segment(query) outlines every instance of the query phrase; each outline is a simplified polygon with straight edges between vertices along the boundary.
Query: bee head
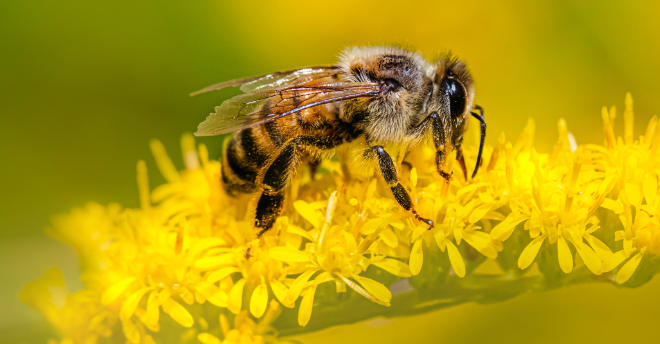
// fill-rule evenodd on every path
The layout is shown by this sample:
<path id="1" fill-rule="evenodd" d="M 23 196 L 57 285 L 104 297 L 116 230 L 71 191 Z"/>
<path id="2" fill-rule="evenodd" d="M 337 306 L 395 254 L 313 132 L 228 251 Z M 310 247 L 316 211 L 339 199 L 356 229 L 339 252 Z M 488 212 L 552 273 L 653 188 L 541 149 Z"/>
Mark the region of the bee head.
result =
<path id="1" fill-rule="evenodd" d="M 474 96 L 474 88 L 472 78 L 464 62 L 457 59 L 448 54 L 439 59 L 431 65 L 428 74 L 432 80 L 433 86 L 433 90 L 428 93 L 424 113 L 429 113 L 435 110 L 444 117 L 452 120 L 453 123 L 462 123 L 472 108 Z"/>
<path id="2" fill-rule="evenodd" d="M 344 78 L 349 81 L 358 82 L 371 82 L 380 84 L 380 95 L 374 99 L 349 101 L 344 104 L 344 115 L 362 119 L 365 132 L 368 136 L 378 141 L 397 141 L 403 139 L 409 126 L 413 123 L 424 95 L 423 90 L 429 81 L 426 72 L 428 64 L 420 55 L 401 48 L 387 47 L 369 47 L 365 48 L 354 48 L 344 51 L 339 64 L 342 69 Z"/>

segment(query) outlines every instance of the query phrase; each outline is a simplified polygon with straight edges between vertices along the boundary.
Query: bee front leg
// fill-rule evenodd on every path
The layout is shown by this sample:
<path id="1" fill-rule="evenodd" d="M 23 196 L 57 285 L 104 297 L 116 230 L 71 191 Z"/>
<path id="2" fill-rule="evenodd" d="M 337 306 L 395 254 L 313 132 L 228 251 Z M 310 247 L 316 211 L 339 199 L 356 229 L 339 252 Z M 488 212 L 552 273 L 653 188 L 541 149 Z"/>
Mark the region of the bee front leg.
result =
<path id="1" fill-rule="evenodd" d="M 399 183 L 397 170 L 391 157 L 382 146 L 377 145 L 371 147 L 370 150 L 376 155 L 382 176 L 387 184 L 389 185 L 394 197 L 403 208 L 412 212 L 413 216 L 418 220 L 425 223 L 433 229 L 434 223 L 432 220 L 419 216 L 415 209 L 410 196 L 403 186 Z"/>
<path id="2" fill-rule="evenodd" d="M 428 117 L 432 122 L 432 136 L 434 144 L 436 148 L 436 166 L 438 174 L 445 179 L 448 184 L 452 179 L 452 175 L 446 172 L 442 169 L 446 156 L 446 150 L 447 134 L 445 128 L 445 124 L 438 114 L 434 112 Z"/>

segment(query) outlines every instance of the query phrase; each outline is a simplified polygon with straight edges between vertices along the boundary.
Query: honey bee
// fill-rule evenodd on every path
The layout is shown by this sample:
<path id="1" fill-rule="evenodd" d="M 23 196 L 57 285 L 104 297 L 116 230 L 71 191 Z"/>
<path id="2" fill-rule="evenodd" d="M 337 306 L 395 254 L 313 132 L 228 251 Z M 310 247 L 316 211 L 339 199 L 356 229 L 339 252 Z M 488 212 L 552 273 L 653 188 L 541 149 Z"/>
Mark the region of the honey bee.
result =
<path id="1" fill-rule="evenodd" d="M 419 54 L 401 47 L 355 47 L 344 50 L 336 65 L 304 68 L 215 84 L 190 95 L 237 86 L 245 93 L 225 101 L 197 127 L 196 137 L 235 133 L 224 149 L 222 169 L 222 182 L 227 193 L 233 196 L 248 193 L 262 192 L 256 206 L 255 223 L 259 237 L 272 227 L 284 203 L 284 188 L 305 157 L 312 157 L 316 161 L 342 147 L 360 141 L 361 158 L 375 167 L 376 172 L 389 186 L 396 201 L 417 219 L 432 228 L 435 222 L 419 215 L 406 189 L 401 185 L 396 164 L 386 148 L 395 146 L 399 154 L 404 154 L 430 139 L 435 146 L 437 172 L 449 182 L 451 175 L 442 169 L 446 157 L 453 150 L 467 180 L 467 172 L 461 146 L 469 114 L 477 119 L 481 126 L 481 138 L 476 165 L 472 177 L 476 175 L 480 165 L 486 131 L 483 108 L 473 104 L 474 90 L 472 78 L 464 62 L 446 54 L 432 63 L 427 61 Z"/>

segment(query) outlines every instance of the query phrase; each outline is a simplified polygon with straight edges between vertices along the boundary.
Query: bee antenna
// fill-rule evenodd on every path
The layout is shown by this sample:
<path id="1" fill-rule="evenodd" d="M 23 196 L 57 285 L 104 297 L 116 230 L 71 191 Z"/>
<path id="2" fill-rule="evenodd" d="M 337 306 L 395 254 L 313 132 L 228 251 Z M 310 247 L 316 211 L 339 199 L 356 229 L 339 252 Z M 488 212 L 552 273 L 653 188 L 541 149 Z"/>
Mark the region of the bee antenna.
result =
<path id="1" fill-rule="evenodd" d="M 480 130 L 481 134 L 480 139 L 480 144 L 476 163 L 474 171 L 471 177 L 474 179 L 482 162 L 482 158 L 483 148 L 485 143 L 486 131 L 486 123 L 484 117 L 484 112 L 483 107 L 480 106 L 475 104 L 474 109 L 481 111 L 481 116 L 475 112 L 471 112 L 471 115 L 475 118 L 480 122 Z"/>

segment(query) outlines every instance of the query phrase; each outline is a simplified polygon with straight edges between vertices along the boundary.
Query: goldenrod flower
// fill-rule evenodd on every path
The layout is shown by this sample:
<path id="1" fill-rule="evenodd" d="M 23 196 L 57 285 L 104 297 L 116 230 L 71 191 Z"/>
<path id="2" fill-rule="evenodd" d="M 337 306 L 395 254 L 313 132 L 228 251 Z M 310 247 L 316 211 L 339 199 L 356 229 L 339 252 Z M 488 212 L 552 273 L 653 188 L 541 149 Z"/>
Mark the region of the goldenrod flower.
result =
<path id="1" fill-rule="evenodd" d="M 604 144 L 577 145 L 564 120 L 559 120 L 559 138 L 550 154 L 539 154 L 533 147 L 535 125 L 532 119 L 514 144 L 501 135 L 496 146 L 484 148 L 485 163 L 476 178 L 466 180 L 454 160 L 448 158 L 445 167 L 455 172 L 451 183 L 436 175 L 432 149 L 417 150 L 408 156 L 400 175 L 420 213 L 437 221 L 433 229 L 415 223 L 381 183 L 346 177 L 346 168 L 336 161 L 325 161 L 315 181 L 306 170 L 291 182 L 287 206 L 275 226 L 258 241 L 252 221 L 254 200 L 235 200 L 225 194 L 220 184 L 220 162 L 209 159 L 205 145 L 196 146 L 191 135 L 182 136 L 184 171 L 177 171 L 161 143 L 153 140 L 150 148 L 167 183 L 151 189 L 144 161 L 137 164 L 137 179 L 141 208 L 134 209 L 91 203 L 54 218 L 46 233 L 74 247 L 80 256 L 85 289 L 68 295 L 58 272 L 49 271 L 46 277 L 27 286 L 21 297 L 24 302 L 40 310 L 61 333 L 61 343 L 96 343 L 102 336 L 133 343 L 153 343 L 159 338 L 196 339 L 204 343 L 275 343 L 279 332 L 286 334 L 348 322 L 383 314 L 394 316 L 426 311 L 466 301 L 492 302 L 530 290 L 550 289 L 578 281 L 614 281 L 639 286 L 658 270 L 653 260 L 660 252 L 660 197 L 658 191 L 660 133 L 654 116 L 644 134 L 635 140 L 632 130 L 632 98 L 627 95 L 623 138 L 614 136 L 615 109 L 603 109 Z M 468 134 L 464 146 L 465 158 L 473 162 L 477 151 Z M 536 273 L 521 272 L 536 263 Z"/>

